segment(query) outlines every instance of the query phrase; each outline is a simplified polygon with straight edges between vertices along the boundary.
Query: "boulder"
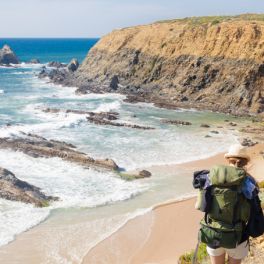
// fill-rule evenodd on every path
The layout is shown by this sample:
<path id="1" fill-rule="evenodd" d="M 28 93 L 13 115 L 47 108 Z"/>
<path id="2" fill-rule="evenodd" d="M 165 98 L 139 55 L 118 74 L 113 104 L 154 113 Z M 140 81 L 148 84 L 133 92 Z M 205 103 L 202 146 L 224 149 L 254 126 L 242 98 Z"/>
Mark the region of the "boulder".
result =
<path id="1" fill-rule="evenodd" d="M 210 132 L 210 133 L 215 134 L 219 134 L 219 131 L 213 130 L 211 131 Z"/>
<path id="2" fill-rule="evenodd" d="M 187 121 L 177 120 L 163 120 L 163 123 L 177 125 L 192 125 L 192 123 Z"/>
<path id="3" fill-rule="evenodd" d="M 68 70 L 73 72 L 77 70 L 79 66 L 79 63 L 77 59 L 72 59 L 71 61 L 67 66 Z"/>
<path id="4" fill-rule="evenodd" d="M 120 172 L 119 174 L 122 179 L 127 181 L 131 181 L 139 179 L 147 178 L 151 177 L 152 173 L 146 170 L 143 170 L 138 172 L 139 171 L 124 172 Z"/>
<path id="5" fill-rule="evenodd" d="M 237 124 L 233 122 L 230 122 L 229 125 L 235 127 L 233 126 L 237 126 Z"/>
<path id="6" fill-rule="evenodd" d="M 259 143 L 257 142 L 255 142 L 249 138 L 243 138 L 241 141 L 241 145 L 245 147 L 251 147 Z"/>
<path id="7" fill-rule="evenodd" d="M 26 63 L 30 64 L 40 64 L 40 60 L 36 59 L 32 59 Z"/>
<path id="8" fill-rule="evenodd" d="M 83 86 L 79 87 L 77 90 L 76 88 L 75 94 L 78 95 L 83 95 L 89 93 L 89 87 L 86 86 Z"/>
<path id="9" fill-rule="evenodd" d="M 19 61 L 16 55 L 15 54 L 8 45 L 4 45 L 2 49 L 0 49 L 0 64 L 6 64 L 4 65 L 15 64 L 19 64 Z"/>
<path id="10" fill-rule="evenodd" d="M 67 65 L 56 61 L 51 61 L 53 62 L 49 62 L 47 66 L 50 67 L 58 68 L 62 68 L 66 66 Z"/>
<path id="11" fill-rule="evenodd" d="M 210 125 L 206 124 L 201 124 L 201 126 L 199 127 L 206 128 L 210 128 Z"/>
<path id="12" fill-rule="evenodd" d="M 150 174 L 152 173 L 146 170 L 143 170 L 139 172 L 139 177 L 144 178 L 152 177 L 150 176 L 153 174 Z"/>
<path id="13" fill-rule="evenodd" d="M 10 171 L 0 167 L 0 198 L 7 199 L 5 200 L 17 201 L 25 203 L 29 203 L 34 205 L 38 207 L 41 207 L 48 206 L 49 202 L 58 200 L 58 198 L 57 197 L 47 196 L 37 187 L 26 182 L 20 180 L 11 172 Z"/>

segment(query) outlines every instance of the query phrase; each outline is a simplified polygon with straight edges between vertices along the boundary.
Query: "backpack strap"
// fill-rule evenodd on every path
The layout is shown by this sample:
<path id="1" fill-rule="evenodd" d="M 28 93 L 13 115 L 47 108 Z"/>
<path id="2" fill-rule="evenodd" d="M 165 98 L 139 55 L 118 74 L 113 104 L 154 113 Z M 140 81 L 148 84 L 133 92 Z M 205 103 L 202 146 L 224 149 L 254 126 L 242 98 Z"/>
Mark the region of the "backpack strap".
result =
<path id="1" fill-rule="evenodd" d="M 238 210 L 240 201 L 239 197 L 240 199 L 239 195 L 240 196 L 239 188 L 236 188 L 237 194 L 236 202 L 235 203 L 233 213 L 233 215 L 232 224 L 234 228 L 236 224 L 242 221 L 240 220 L 242 219 L 238 219 Z"/>

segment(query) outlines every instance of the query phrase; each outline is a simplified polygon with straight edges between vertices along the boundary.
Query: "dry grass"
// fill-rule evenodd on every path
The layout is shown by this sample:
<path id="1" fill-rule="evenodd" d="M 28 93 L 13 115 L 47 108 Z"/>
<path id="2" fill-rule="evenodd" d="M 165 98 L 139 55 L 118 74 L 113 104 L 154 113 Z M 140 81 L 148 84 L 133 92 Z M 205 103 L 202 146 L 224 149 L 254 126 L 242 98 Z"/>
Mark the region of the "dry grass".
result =
<path id="1" fill-rule="evenodd" d="M 179 19 L 167 20 L 158 21 L 155 23 L 169 23 L 178 22 L 187 23 L 194 26 L 197 25 L 209 24 L 214 25 L 227 21 L 233 20 L 240 21 L 238 20 L 253 21 L 264 21 L 264 14 L 241 14 L 243 15 L 231 16 L 213 16 L 195 17 L 191 17 Z"/>

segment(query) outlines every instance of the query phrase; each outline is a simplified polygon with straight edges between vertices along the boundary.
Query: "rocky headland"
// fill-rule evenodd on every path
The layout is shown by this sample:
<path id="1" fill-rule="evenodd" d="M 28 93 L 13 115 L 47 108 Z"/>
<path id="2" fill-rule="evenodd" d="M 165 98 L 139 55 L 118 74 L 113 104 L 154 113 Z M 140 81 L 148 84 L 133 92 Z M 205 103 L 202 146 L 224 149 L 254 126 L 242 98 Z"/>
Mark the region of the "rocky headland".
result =
<path id="1" fill-rule="evenodd" d="M 116 30 L 102 38 L 89 52 L 86 58 L 79 68 L 74 72 L 65 73 L 59 70 L 51 74 L 51 78 L 54 82 L 78 87 L 76 93 L 81 94 L 92 92 L 102 93 L 107 92 L 121 93 L 128 95 L 127 102 L 151 102 L 160 107 L 173 108 L 179 107 L 204 109 L 234 114 L 264 114 L 264 66 L 263 62 L 264 58 L 263 48 L 264 42 L 264 15 L 242 15 L 233 17 L 199 17 L 156 22 L 152 24 L 133 27 Z"/>
<path id="2" fill-rule="evenodd" d="M 13 173 L 6 169 L 0 167 L 0 198 L 7 199 L 7 200 L 16 201 L 33 204 L 34 205 L 38 207 L 42 207 L 50 205 L 49 204 L 49 202 L 58 200 L 58 198 L 56 197 L 48 196 L 43 193 L 39 188 L 24 181 L 19 180 Z"/>

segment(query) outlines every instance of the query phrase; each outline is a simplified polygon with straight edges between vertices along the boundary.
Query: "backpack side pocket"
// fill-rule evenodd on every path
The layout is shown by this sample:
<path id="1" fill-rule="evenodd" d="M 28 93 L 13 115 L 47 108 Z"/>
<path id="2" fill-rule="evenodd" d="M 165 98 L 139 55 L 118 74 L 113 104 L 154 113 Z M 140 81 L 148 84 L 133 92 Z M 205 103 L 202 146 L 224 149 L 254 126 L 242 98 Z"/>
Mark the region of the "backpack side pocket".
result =
<path id="1" fill-rule="evenodd" d="M 197 200 L 195 206 L 196 209 L 201 211 L 207 213 L 210 211 L 212 202 L 211 188 L 209 187 L 205 189 L 200 189 L 198 193 Z"/>

